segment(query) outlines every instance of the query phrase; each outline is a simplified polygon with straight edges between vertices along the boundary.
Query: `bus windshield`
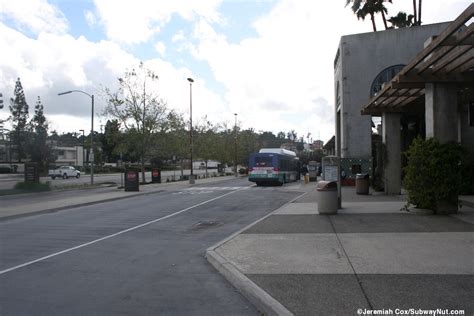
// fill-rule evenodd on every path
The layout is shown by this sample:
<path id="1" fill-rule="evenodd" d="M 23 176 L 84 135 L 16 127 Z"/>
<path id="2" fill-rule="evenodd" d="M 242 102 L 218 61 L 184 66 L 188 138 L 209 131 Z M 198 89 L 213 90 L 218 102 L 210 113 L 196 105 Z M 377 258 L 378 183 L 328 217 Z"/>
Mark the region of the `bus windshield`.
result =
<path id="1" fill-rule="evenodd" d="M 271 167 L 272 165 L 272 157 L 255 157 L 255 166 L 258 167 Z"/>

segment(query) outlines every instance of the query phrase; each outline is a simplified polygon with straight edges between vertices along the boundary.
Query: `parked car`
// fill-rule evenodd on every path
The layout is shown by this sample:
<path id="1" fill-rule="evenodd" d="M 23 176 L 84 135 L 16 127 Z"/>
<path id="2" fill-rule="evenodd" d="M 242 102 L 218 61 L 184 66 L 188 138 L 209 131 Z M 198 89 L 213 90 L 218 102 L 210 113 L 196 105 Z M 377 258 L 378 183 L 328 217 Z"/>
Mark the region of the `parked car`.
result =
<path id="1" fill-rule="evenodd" d="M 55 169 L 48 170 L 48 176 L 50 176 L 53 180 L 57 177 L 61 177 L 64 179 L 66 179 L 70 177 L 74 177 L 79 178 L 80 176 L 80 171 L 71 166 L 61 166 Z"/>

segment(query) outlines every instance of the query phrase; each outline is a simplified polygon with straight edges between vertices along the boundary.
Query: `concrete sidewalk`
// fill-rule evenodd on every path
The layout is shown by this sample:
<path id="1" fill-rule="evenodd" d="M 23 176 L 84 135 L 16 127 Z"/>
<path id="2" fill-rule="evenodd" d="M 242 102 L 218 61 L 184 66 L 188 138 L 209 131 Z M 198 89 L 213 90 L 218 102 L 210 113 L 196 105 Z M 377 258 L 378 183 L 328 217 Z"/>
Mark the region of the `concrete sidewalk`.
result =
<path id="1" fill-rule="evenodd" d="M 315 184 L 300 185 L 307 194 L 286 205 L 208 250 L 206 259 L 264 313 L 270 315 L 355 315 L 372 310 L 385 310 L 387 316 L 409 310 L 464 310 L 466 316 L 474 314 L 474 209 L 465 205 L 456 216 L 439 216 L 403 212 L 399 210 L 405 203 L 404 196 L 356 195 L 353 188 L 343 187 L 342 209 L 336 215 L 318 215 Z"/>
<path id="2" fill-rule="evenodd" d="M 144 195 L 156 193 L 168 190 L 175 190 L 179 188 L 190 187 L 188 181 L 180 181 L 175 182 L 141 185 L 139 192 L 126 192 L 122 189 L 119 189 L 115 186 L 108 186 L 89 188 L 58 190 L 36 193 L 28 193 L 13 195 L 0 196 L 0 220 L 4 220 L 34 214 L 52 212 L 70 208 L 89 205 L 128 198 Z M 215 177 L 196 180 L 196 185 L 221 181 L 235 178 L 232 176 L 226 176 L 224 177 Z"/>

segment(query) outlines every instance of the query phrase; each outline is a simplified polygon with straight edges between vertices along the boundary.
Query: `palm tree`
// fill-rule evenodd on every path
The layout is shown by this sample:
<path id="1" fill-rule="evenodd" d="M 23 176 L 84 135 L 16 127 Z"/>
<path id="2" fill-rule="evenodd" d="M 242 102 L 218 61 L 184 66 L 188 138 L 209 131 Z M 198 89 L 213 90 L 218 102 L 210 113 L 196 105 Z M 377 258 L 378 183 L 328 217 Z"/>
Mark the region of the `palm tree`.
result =
<path id="1" fill-rule="evenodd" d="M 414 15 L 413 13 L 414 20 L 413 25 L 417 25 L 417 11 L 416 0 L 413 0 L 413 11 Z"/>
<path id="2" fill-rule="evenodd" d="M 399 12 L 396 16 L 392 16 L 388 21 L 392 24 L 392 26 L 397 28 L 408 27 L 415 25 L 413 21 L 414 16 L 410 14 L 411 15 L 408 15 L 404 12 Z"/>
<path id="3" fill-rule="evenodd" d="M 374 33 L 376 30 L 377 32 L 374 16 L 375 11 L 374 13 L 373 6 L 374 0 L 369 0 L 365 1 L 363 5 L 361 7 L 362 1 L 363 0 L 346 0 L 346 7 L 350 3 L 352 2 L 351 10 L 356 14 L 357 18 L 360 19 L 364 20 L 368 13 L 370 15 Z"/>
<path id="4" fill-rule="evenodd" d="M 421 25 L 422 21 L 421 23 L 421 12 L 422 4 L 422 0 L 419 0 L 418 5 L 418 17 L 417 22 L 418 24 L 416 25 Z"/>
<path id="5" fill-rule="evenodd" d="M 387 9 L 384 4 L 384 0 L 365 0 L 362 6 L 362 0 L 356 0 L 352 1 L 350 0 L 346 0 L 346 6 L 352 2 L 351 9 L 356 15 L 358 19 L 365 20 L 366 15 L 370 15 L 371 20 L 374 33 L 377 30 L 375 20 L 375 13 L 381 13 L 385 29 L 388 29 L 387 21 L 385 15 L 387 13 Z M 388 0 L 388 2 L 392 3 L 392 0 Z"/>
<path id="6" fill-rule="evenodd" d="M 381 0 L 376 0 L 374 4 L 374 10 L 375 12 L 379 12 L 381 13 L 385 29 L 389 29 L 388 28 L 387 22 L 385 14 L 389 13 L 388 12 L 387 9 L 383 3 L 387 1 Z M 392 0 L 388 0 L 387 2 L 392 3 Z"/>

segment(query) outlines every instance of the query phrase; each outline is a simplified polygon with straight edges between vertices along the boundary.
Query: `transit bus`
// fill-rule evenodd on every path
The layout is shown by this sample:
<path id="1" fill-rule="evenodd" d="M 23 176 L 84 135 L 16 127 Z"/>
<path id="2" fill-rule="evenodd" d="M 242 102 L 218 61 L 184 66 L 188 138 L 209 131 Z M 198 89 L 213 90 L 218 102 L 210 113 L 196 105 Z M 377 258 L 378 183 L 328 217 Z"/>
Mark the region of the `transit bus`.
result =
<path id="1" fill-rule="evenodd" d="M 258 186 L 268 184 L 277 184 L 282 185 L 285 183 L 295 181 L 299 178 L 299 174 L 300 164 L 295 152 L 279 148 L 263 148 L 257 153 L 251 154 L 249 158 L 249 181 L 255 182 Z"/>

